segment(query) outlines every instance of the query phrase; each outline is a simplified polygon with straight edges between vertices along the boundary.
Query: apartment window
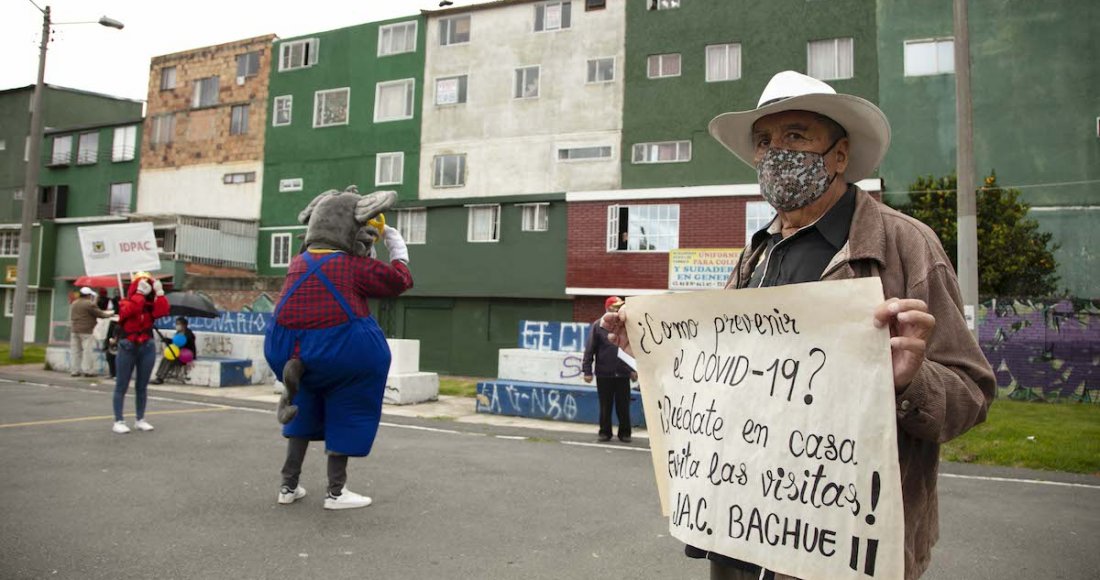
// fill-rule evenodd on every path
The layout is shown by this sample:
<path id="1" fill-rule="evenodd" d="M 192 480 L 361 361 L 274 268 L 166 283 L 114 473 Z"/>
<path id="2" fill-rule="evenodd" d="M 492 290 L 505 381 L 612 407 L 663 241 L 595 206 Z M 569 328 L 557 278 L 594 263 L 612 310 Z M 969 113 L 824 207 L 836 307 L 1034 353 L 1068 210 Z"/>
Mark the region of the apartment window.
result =
<path id="1" fill-rule="evenodd" d="M 746 219 L 745 246 L 747 249 L 750 245 L 752 237 L 756 232 L 768 226 L 776 214 L 775 210 L 768 202 L 747 202 L 745 211 Z"/>
<path id="2" fill-rule="evenodd" d="M 159 253 L 173 255 L 175 254 L 175 232 L 174 228 L 154 228 L 154 235 L 157 248 Z"/>
<path id="3" fill-rule="evenodd" d="M 853 38 L 836 38 L 809 42 L 807 46 L 807 67 L 808 75 L 821 80 L 836 80 L 853 78 Z"/>
<path id="4" fill-rule="evenodd" d="M 426 244 L 427 209 L 423 208 L 417 208 L 415 209 L 408 209 L 396 210 L 396 228 L 401 234 L 407 244 L 411 245 Z"/>
<path id="5" fill-rule="evenodd" d="M 378 153 L 376 161 L 375 185 L 390 185 L 401 184 L 403 181 L 404 152 L 391 152 L 389 153 Z"/>
<path id="6" fill-rule="evenodd" d="M 132 200 L 132 183 L 127 182 L 125 183 L 114 183 L 110 185 L 108 211 L 109 215 L 121 215 L 130 211 Z"/>
<path id="7" fill-rule="evenodd" d="M 438 78 L 435 84 L 435 105 L 450 105 L 467 103 L 467 75 L 461 75 L 452 77 Z"/>
<path id="8" fill-rule="evenodd" d="M 78 145 L 77 164 L 93 164 L 97 162 L 98 154 L 99 134 L 97 131 L 79 134 Z"/>
<path id="9" fill-rule="evenodd" d="M 471 20 L 470 15 L 463 15 L 440 20 L 440 45 L 443 46 L 466 43 L 470 41 L 470 28 Z"/>
<path id="10" fill-rule="evenodd" d="M 434 157 L 433 164 L 433 187 L 437 188 L 458 187 L 465 186 L 466 158 L 465 154 L 455 154 L 453 155 L 442 155 Z"/>
<path id="11" fill-rule="evenodd" d="M 12 192 L 14 193 L 13 194 L 12 199 L 16 201 L 20 201 L 23 200 L 23 190 L 21 189 L 17 189 Z"/>
<path id="12" fill-rule="evenodd" d="M 5 151 L 6 149 L 6 140 L 0 139 L 0 151 Z"/>
<path id="13" fill-rule="evenodd" d="M 953 38 L 906 41 L 904 45 L 904 76 L 923 76 L 954 73 L 954 53 Z"/>
<path id="14" fill-rule="evenodd" d="M 612 146 L 592 146 L 588 147 L 558 148 L 558 161 L 574 161 L 610 159 L 612 156 Z"/>
<path id="15" fill-rule="evenodd" d="M 537 98 L 539 95 L 539 86 L 540 66 L 529 66 L 515 69 L 515 79 L 514 98 Z"/>
<path id="16" fill-rule="evenodd" d="M 535 5 L 535 32 L 560 30 L 570 28 L 571 24 L 571 2 L 567 1 L 561 2 L 551 2 Z"/>
<path id="17" fill-rule="evenodd" d="M 206 107 L 218 104 L 219 77 L 215 76 L 206 78 L 199 79 L 194 82 L 194 88 L 192 102 L 192 108 Z"/>
<path id="18" fill-rule="evenodd" d="M 648 10 L 663 10 L 676 9 L 680 7 L 681 1 L 679 0 L 649 0 Z"/>
<path id="19" fill-rule="evenodd" d="M 273 126 L 285 126 L 291 124 L 292 116 L 292 103 L 293 97 L 290 95 L 277 96 L 274 100 L 274 107 Z"/>
<path id="20" fill-rule="evenodd" d="M 279 180 L 279 185 L 278 192 L 286 192 L 303 191 L 303 178 L 288 178 Z"/>
<path id="21" fill-rule="evenodd" d="M 676 77 L 681 75 L 681 55 L 677 53 L 675 54 L 670 54 L 652 55 L 648 57 L 647 64 L 647 77 L 653 79 L 653 78 Z"/>
<path id="22" fill-rule="evenodd" d="M 606 0 L 585 0 L 585 10 L 588 11 L 598 10 L 606 8 Z"/>
<path id="23" fill-rule="evenodd" d="M 270 267 L 285 267 L 289 266 L 291 257 L 290 250 L 292 234 L 288 233 L 277 233 L 271 235 Z"/>
<path id="24" fill-rule="evenodd" d="M 231 118 L 230 135 L 244 135 L 248 133 L 248 129 L 249 105 L 238 105 L 231 108 Z"/>
<path id="25" fill-rule="evenodd" d="M 170 90 L 176 88 L 176 66 L 171 66 L 169 67 L 165 67 L 161 69 L 160 86 L 160 90 Z"/>
<path id="26" fill-rule="evenodd" d="M 317 63 L 319 54 L 319 40 L 315 38 L 282 43 L 280 50 L 280 55 L 279 72 L 286 71 L 308 67 Z"/>
<path id="27" fill-rule="evenodd" d="M 223 184 L 242 184 L 255 182 L 256 178 L 256 172 L 239 172 L 237 173 L 228 173 L 223 175 Z"/>
<path id="28" fill-rule="evenodd" d="M 521 230 L 525 232 L 541 232 L 548 231 L 548 219 L 549 203 L 540 203 L 538 204 L 524 204 L 520 206 L 522 209 L 522 219 Z"/>
<path id="29" fill-rule="evenodd" d="M 17 257 L 19 249 L 19 231 L 0 231 L 0 256 L 7 257 Z"/>
<path id="30" fill-rule="evenodd" d="M 316 128 L 349 124 L 349 116 L 350 88 L 340 88 L 315 92 L 313 127 Z"/>
<path id="31" fill-rule="evenodd" d="M 379 29 L 378 57 L 411 52 L 416 51 L 417 27 L 417 21 L 413 21 L 384 26 Z"/>
<path id="32" fill-rule="evenodd" d="M 51 158 L 51 165 L 67 165 L 71 163 L 72 151 L 72 135 L 54 137 Z"/>
<path id="33" fill-rule="evenodd" d="M 666 205 L 611 206 L 608 208 L 607 251 L 664 252 L 678 248 L 679 228 L 679 206 L 674 204 Z"/>
<path id="34" fill-rule="evenodd" d="M 729 44 L 711 45 L 706 47 L 706 82 L 714 82 L 736 80 L 741 78 L 741 46 L 738 42 Z"/>
<path id="35" fill-rule="evenodd" d="M 137 126 L 131 126 L 115 128 L 113 133 L 112 156 L 112 162 L 132 161 L 135 157 L 136 145 Z"/>
<path id="36" fill-rule="evenodd" d="M 26 316 L 35 316 L 37 311 L 36 307 L 38 291 L 31 290 L 27 294 L 25 308 L 25 312 Z M 5 291 L 5 297 L 4 316 L 9 318 L 13 317 L 14 311 L 14 289 L 9 289 Z"/>
<path id="37" fill-rule="evenodd" d="M 600 83 L 613 81 L 615 74 L 615 60 L 612 56 L 607 58 L 588 59 L 587 64 L 587 83 Z"/>
<path id="38" fill-rule="evenodd" d="M 376 87 L 376 97 L 374 117 L 374 122 L 383 122 L 409 119 L 413 118 L 414 84 L 414 79 L 404 79 L 402 80 L 378 83 Z"/>
<path id="39" fill-rule="evenodd" d="M 686 162 L 691 161 L 691 141 L 670 141 L 668 142 L 640 143 L 633 146 L 632 163 L 637 164 Z"/>
<path id="40" fill-rule="evenodd" d="M 175 114 L 165 114 L 156 116 L 152 118 L 152 128 L 151 141 L 153 145 L 170 143 L 174 141 L 175 118 Z"/>
<path id="41" fill-rule="evenodd" d="M 259 73 L 260 63 L 260 51 L 251 52 L 242 54 L 236 56 L 237 70 L 236 75 L 239 81 L 248 77 L 255 76 Z"/>
<path id="42" fill-rule="evenodd" d="M 476 206 L 468 206 L 468 242 L 497 242 L 500 238 L 499 224 L 500 214 L 500 205 L 480 205 Z"/>

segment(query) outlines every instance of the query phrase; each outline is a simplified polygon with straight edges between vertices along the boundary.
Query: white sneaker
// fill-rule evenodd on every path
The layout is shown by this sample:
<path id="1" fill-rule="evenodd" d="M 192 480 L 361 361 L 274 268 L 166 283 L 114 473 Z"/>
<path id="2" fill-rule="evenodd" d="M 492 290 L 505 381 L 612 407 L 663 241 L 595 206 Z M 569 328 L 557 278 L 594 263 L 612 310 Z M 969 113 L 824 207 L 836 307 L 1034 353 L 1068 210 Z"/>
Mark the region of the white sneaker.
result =
<path id="1" fill-rule="evenodd" d="M 144 432 L 153 431 L 154 427 L 149 423 L 143 419 L 141 419 L 135 422 L 135 428 L 139 430 Z"/>
<path id="2" fill-rule="evenodd" d="M 291 504 L 307 495 L 306 489 L 300 486 L 296 487 L 296 489 L 292 490 L 283 485 L 278 496 L 278 503 L 286 505 Z"/>
<path id="3" fill-rule="evenodd" d="M 124 421 L 116 421 L 112 427 L 112 431 L 117 434 L 123 434 L 130 433 L 131 429 L 128 427 Z"/>
<path id="4" fill-rule="evenodd" d="M 335 510 L 362 508 L 371 505 L 372 501 L 370 497 L 359 495 L 344 488 L 339 496 L 328 495 L 325 500 L 324 505 L 324 509 Z"/>

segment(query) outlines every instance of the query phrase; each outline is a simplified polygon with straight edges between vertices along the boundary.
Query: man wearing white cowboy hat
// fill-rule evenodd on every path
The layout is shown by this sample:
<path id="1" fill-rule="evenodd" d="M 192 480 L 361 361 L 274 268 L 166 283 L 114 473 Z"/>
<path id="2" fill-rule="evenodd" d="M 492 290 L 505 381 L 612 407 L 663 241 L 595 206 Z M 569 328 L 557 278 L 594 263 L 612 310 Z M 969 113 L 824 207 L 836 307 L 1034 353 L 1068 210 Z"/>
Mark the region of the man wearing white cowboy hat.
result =
<path id="1" fill-rule="evenodd" d="M 875 309 L 873 324 L 890 328 L 905 525 L 905 578 L 918 578 L 929 565 L 932 547 L 938 536 L 938 504 L 936 488 L 940 444 L 953 439 L 984 420 L 996 388 L 993 372 L 965 323 L 955 270 L 936 236 L 927 226 L 874 200 L 853 184 L 871 174 L 885 156 L 890 140 L 890 125 L 880 109 L 862 98 L 837 93 L 828 84 L 790 70 L 773 76 L 754 110 L 721 114 L 711 121 L 708 132 L 739 158 L 757 169 L 762 196 L 778 211 L 770 226 L 756 233 L 736 264 L 725 288 L 735 289 L 873 276 L 880 277 L 887 300 Z M 711 579 L 755 579 L 762 573 L 758 566 L 687 546 L 688 556 L 711 559 Z M 629 351 L 624 314 L 606 315 L 604 323 L 619 346 Z"/>

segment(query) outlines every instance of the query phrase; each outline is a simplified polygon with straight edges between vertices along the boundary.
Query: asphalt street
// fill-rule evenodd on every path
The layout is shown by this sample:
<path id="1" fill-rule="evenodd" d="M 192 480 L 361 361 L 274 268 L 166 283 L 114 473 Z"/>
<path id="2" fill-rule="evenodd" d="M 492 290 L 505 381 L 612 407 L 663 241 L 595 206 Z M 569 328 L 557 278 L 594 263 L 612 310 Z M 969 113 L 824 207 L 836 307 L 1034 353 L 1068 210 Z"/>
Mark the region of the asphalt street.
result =
<path id="1" fill-rule="evenodd" d="M 667 521 L 660 517 L 646 443 L 595 445 L 574 434 L 461 427 L 439 420 L 386 420 L 370 458 L 351 461 L 348 488 L 373 497 L 375 504 L 363 510 L 323 511 L 324 455 L 319 443 L 310 448 L 302 483 L 311 494 L 293 506 L 275 504 L 284 445 L 270 407 L 158 394 L 147 417 L 157 431 L 118 436 L 110 432 L 110 395 L 104 390 L 4 382 L 0 391 L 0 578 L 326 578 L 420 579 L 707 578 L 706 564 L 683 558 L 681 544 L 668 536 Z M 926 579 L 1100 578 L 1100 478 L 947 466 L 940 484 L 942 529 L 932 568 Z"/>

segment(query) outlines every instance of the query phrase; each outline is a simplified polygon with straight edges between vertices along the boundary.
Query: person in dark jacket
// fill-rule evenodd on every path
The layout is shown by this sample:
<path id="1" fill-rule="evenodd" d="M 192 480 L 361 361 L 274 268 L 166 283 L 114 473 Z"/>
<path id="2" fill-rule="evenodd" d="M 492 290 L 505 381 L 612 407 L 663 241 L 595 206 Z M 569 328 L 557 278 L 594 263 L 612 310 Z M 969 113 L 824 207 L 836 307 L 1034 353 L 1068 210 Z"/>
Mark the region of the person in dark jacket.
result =
<path id="1" fill-rule="evenodd" d="M 176 319 L 175 324 L 176 334 L 182 333 L 186 338 L 186 343 L 181 347 L 181 351 L 187 348 L 192 354 L 192 360 L 197 359 L 197 352 L 196 339 L 194 334 L 189 328 L 188 321 L 185 317 L 181 316 Z M 152 382 L 154 384 L 163 384 L 165 378 L 169 372 L 176 368 L 184 366 L 184 364 L 178 357 L 172 360 L 166 358 L 162 358 L 155 373 L 155 377 Z"/>
<path id="2" fill-rule="evenodd" d="M 103 349 L 108 366 L 110 379 L 115 379 L 117 370 L 116 363 L 118 351 L 119 331 L 119 323 L 117 314 L 111 318 L 107 330 L 107 337 L 104 342 Z M 119 309 L 120 298 L 117 294 L 109 299 L 109 305 L 111 310 L 117 313 Z"/>
<path id="3" fill-rule="evenodd" d="M 600 320 L 593 322 L 582 365 L 582 370 L 585 382 L 590 384 L 595 376 L 599 401 L 599 441 L 604 442 L 610 440 L 612 433 L 611 413 L 613 406 L 617 414 L 619 427 L 618 436 L 621 441 L 627 443 L 631 442 L 630 391 L 630 382 L 638 378 L 629 365 L 618 357 L 619 348 L 608 339 L 608 331 L 600 325 Z M 608 313 L 617 312 L 624 302 L 618 296 L 611 296 L 605 302 L 605 309 Z"/>

